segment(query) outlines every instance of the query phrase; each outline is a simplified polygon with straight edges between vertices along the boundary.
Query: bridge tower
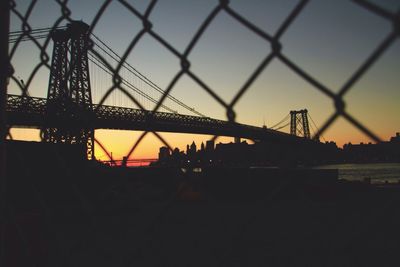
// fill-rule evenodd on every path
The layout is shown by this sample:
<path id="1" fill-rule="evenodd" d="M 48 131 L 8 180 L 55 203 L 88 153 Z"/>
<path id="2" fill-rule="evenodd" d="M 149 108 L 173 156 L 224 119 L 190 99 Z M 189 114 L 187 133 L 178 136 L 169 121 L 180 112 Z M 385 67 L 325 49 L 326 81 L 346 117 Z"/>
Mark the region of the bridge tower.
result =
<path id="1" fill-rule="evenodd" d="M 305 110 L 294 111 L 290 111 L 291 120 L 290 123 L 290 133 L 293 135 L 297 136 L 297 135 L 301 136 L 301 135 L 305 138 L 309 139 L 311 138 L 308 119 L 308 113 L 307 109 L 303 109 Z"/>
<path id="2" fill-rule="evenodd" d="M 89 38 L 88 35 L 89 26 L 83 22 L 77 21 L 72 21 L 65 30 L 57 30 L 51 33 L 51 37 L 54 43 L 51 66 L 47 99 L 46 122 L 49 125 L 53 125 L 57 120 L 63 119 L 63 124 L 56 127 L 44 127 L 42 130 L 43 141 L 54 143 L 79 144 L 85 144 L 87 148 L 87 155 L 88 159 L 94 159 L 94 129 L 89 124 L 92 108 L 92 100 L 90 82 L 88 59 Z"/>

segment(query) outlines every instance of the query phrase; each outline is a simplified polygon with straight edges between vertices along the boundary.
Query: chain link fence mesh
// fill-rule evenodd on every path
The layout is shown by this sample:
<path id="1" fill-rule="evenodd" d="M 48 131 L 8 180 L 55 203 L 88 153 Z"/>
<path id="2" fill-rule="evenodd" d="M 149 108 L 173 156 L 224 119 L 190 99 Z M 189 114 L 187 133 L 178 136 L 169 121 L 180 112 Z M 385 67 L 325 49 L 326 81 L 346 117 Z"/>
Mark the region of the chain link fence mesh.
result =
<path id="1" fill-rule="evenodd" d="M 360 131 L 375 141 L 381 141 L 375 132 L 364 125 L 345 109 L 350 104 L 346 100 L 346 95 L 365 74 L 400 37 L 400 11 L 393 13 L 370 1 L 360 0 L 353 1 L 363 10 L 388 21 L 392 26 L 391 31 L 382 39 L 378 45 L 337 92 L 322 83 L 315 77 L 293 61 L 282 51 L 285 45 L 281 41 L 287 30 L 296 22 L 296 18 L 307 8 L 308 0 L 299 1 L 275 33 L 269 33 L 254 24 L 248 19 L 233 9 L 228 0 L 222 0 L 216 3 L 214 7 L 194 34 L 193 37 L 183 51 L 176 48 L 153 29 L 150 17 L 158 1 L 151 1 L 143 14 L 127 1 L 121 0 L 116 2 L 120 2 L 131 14 L 142 22 L 142 28 L 131 41 L 121 57 L 119 64 L 114 67 L 91 45 L 90 52 L 97 56 L 112 72 L 112 85 L 102 97 L 99 104 L 103 104 L 115 90 L 122 90 L 128 98 L 142 108 L 139 101 L 131 93 L 121 86 L 120 72 L 123 64 L 141 40 L 146 36 L 151 38 L 160 44 L 163 48 L 180 61 L 180 69 L 171 79 L 162 96 L 152 110 L 158 111 L 176 84 L 185 76 L 191 79 L 226 111 L 226 121 L 236 122 L 236 107 L 238 102 L 247 91 L 251 90 L 252 85 L 262 72 L 267 71 L 272 60 L 278 60 L 284 65 L 321 93 L 321 98 L 329 98 L 334 104 L 335 110 L 325 121 L 313 138 L 317 138 L 327 131 L 337 119 L 342 118 L 352 124 Z M 222 12 L 238 22 L 250 32 L 264 40 L 266 46 L 270 47 L 270 52 L 266 54 L 261 62 L 242 85 L 238 91 L 230 101 L 220 96 L 215 89 L 208 86 L 199 75 L 192 71 L 189 55 L 196 49 L 196 45 L 213 22 Z M 51 55 L 48 54 L 48 47 L 52 39 L 47 35 L 44 42 L 38 42 L 32 34 L 32 29 L 30 25 L 30 17 L 39 1 L 32 0 L 25 13 L 21 13 L 15 1 L 7 1 L 12 15 L 17 18 L 20 25 L 20 31 L 15 42 L 8 48 L 9 59 L 1 58 L 1 65 L 2 75 L 6 75 L 19 86 L 21 95 L 28 95 L 32 81 L 42 68 L 50 69 Z M 38 49 L 39 61 L 24 84 L 13 74 L 13 67 L 9 64 L 25 39 L 29 39 Z M 56 0 L 60 11 L 58 19 L 48 28 L 54 29 L 64 26 L 66 22 L 73 22 L 72 15 L 74 11 L 70 9 L 68 1 Z M 171 148 L 172 140 L 166 140 L 157 132 L 143 132 L 126 155 L 127 159 L 133 154 L 138 146 L 148 134 L 153 134 L 165 145 Z M 90 24 L 90 32 L 93 32 L 102 16 L 112 1 L 96 1 L 98 11 Z M 12 138 L 9 130 L 14 125 L 7 125 L 3 119 L 1 128 L 7 130 L 2 138 L 4 142 L 6 136 Z M 111 153 L 101 144 L 101 140 L 96 140 L 100 147 L 112 161 Z M 6 94 L 1 94 L 1 101 L 5 102 Z M 7 43 L 7 39 L 3 37 L 2 42 Z M 4 93 L 7 88 L 1 88 Z M 2 46 L 2 50 L 8 45 Z M 5 110 L 0 110 L 4 114 Z"/>
<path id="2" fill-rule="evenodd" d="M 142 21 L 142 29 L 138 32 L 121 57 L 119 64 L 114 68 L 94 46 L 90 46 L 90 52 L 97 56 L 113 73 L 112 80 L 113 84 L 102 97 L 99 104 L 103 104 L 115 90 L 123 91 L 126 96 L 140 108 L 144 109 L 139 100 L 122 86 L 120 72 L 123 64 L 144 36 L 148 36 L 152 38 L 174 56 L 179 59 L 181 68 L 173 77 L 153 110 L 158 111 L 174 87 L 182 77 L 186 76 L 193 80 L 219 104 L 226 110 L 226 121 L 236 122 L 235 108 L 239 100 L 250 88 L 261 73 L 267 71 L 272 60 L 278 60 L 295 73 L 318 90 L 322 97 L 327 97 L 334 103 L 335 109 L 315 134 L 314 138 L 318 138 L 339 118 L 343 118 L 349 122 L 374 141 L 381 141 L 375 133 L 346 111 L 346 94 L 352 89 L 354 85 L 396 40 L 399 34 L 399 15 L 385 10 L 378 5 L 368 1 L 353 1 L 362 9 L 389 21 L 393 26 L 392 30 L 371 53 L 361 65 L 337 92 L 320 82 L 310 74 L 305 71 L 281 51 L 284 45 L 280 42 L 285 33 L 295 21 L 297 16 L 306 8 L 309 1 L 300 1 L 290 13 L 274 34 L 269 33 L 258 27 L 232 8 L 228 1 L 219 1 L 204 20 L 183 52 L 178 50 L 153 29 L 151 20 L 149 18 L 158 1 L 151 1 L 143 15 L 127 1 L 118 1 L 134 16 Z M 266 46 L 270 46 L 271 50 L 251 74 L 230 101 L 222 98 L 215 89 L 210 87 L 203 82 L 202 78 L 191 70 L 189 56 L 196 47 L 196 45 L 213 22 L 221 13 L 225 13 L 238 22 L 251 32 L 264 40 Z M 39 43 L 31 33 L 32 29 L 28 21 L 38 2 L 33 0 L 24 14 L 19 11 L 17 4 L 13 1 L 9 1 L 10 9 L 13 15 L 18 19 L 21 26 L 21 31 L 15 42 L 10 48 L 9 56 L 12 61 L 16 52 L 21 46 L 22 40 L 27 39 L 31 40 L 37 48 L 40 59 L 25 84 L 21 84 L 20 80 L 12 74 L 10 78 L 21 88 L 21 95 L 27 95 L 32 81 L 37 73 L 43 68 L 50 69 L 50 61 L 51 55 L 48 54 L 48 47 L 51 39 L 48 35 L 44 43 Z M 55 1 L 59 4 L 60 16 L 50 28 L 55 29 L 64 26 L 65 22 L 73 22 L 71 16 L 73 12 L 68 5 L 68 1 Z M 90 34 L 95 29 L 100 19 L 112 1 L 104 1 L 98 8 L 98 12 L 90 23 Z M 129 158 L 144 138 L 149 133 L 145 132 L 138 139 L 126 156 Z M 169 143 L 158 133 L 152 133 L 165 145 L 170 147 Z M 110 153 L 101 144 L 99 147 L 110 157 Z M 8 129 L 13 125 L 8 125 Z M 95 140 L 100 144 L 99 140 Z"/>

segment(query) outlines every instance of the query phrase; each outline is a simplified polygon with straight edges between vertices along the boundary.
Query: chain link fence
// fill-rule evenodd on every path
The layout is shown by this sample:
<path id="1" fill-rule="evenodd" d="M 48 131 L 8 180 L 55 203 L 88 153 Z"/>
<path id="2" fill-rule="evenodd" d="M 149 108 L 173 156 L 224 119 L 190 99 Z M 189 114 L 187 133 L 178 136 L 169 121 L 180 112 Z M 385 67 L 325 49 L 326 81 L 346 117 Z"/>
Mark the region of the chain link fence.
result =
<path id="1" fill-rule="evenodd" d="M 152 111 L 158 111 L 174 87 L 182 77 L 186 76 L 196 83 L 226 110 L 226 121 L 236 122 L 236 105 L 241 98 L 251 87 L 255 80 L 259 77 L 261 73 L 267 71 L 272 60 L 278 60 L 288 68 L 314 87 L 321 93 L 321 97 L 327 97 L 334 103 L 335 111 L 326 120 L 315 134 L 314 138 L 321 136 L 339 118 L 343 118 L 349 122 L 374 141 L 381 141 L 375 133 L 346 111 L 346 94 L 352 89 L 354 85 L 397 39 L 399 32 L 399 15 L 387 11 L 379 6 L 368 1 L 353 1 L 362 9 L 386 20 L 392 24 L 393 28 L 370 55 L 344 84 L 338 92 L 320 82 L 285 55 L 282 49 L 284 45 L 281 40 L 285 33 L 295 21 L 297 16 L 306 8 L 309 1 L 300 1 L 290 13 L 274 34 L 269 33 L 253 24 L 230 6 L 229 1 L 220 1 L 212 10 L 204 20 L 183 52 L 178 50 L 153 29 L 151 20 L 149 18 L 158 1 L 152 1 L 143 14 L 127 1 L 118 1 L 135 17 L 141 20 L 143 24 L 142 29 L 138 32 L 121 57 L 119 64 L 113 68 L 95 47 L 91 46 L 90 50 L 95 55 L 114 73 L 111 79 L 113 84 L 102 97 L 99 104 L 103 104 L 115 90 L 123 91 L 126 96 L 140 108 L 144 108 L 140 103 L 140 101 L 122 86 L 120 72 L 123 64 L 144 36 L 150 36 L 175 57 L 179 59 L 181 68 L 172 78 L 158 102 Z M 195 73 L 191 70 L 189 56 L 196 47 L 196 45 L 213 22 L 221 13 L 225 13 L 238 22 L 251 32 L 264 40 L 265 45 L 271 48 L 269 52 L 251 74 L 230 101 L 222 98 L 215 89 L 210 87 Z M 51 38 L 47 36 L 45 42 L 39 43 L 32 34 L 32 29 L 29 22 L 31 15 L 38 1 L 32 1 L 24 14 L 19 11 L 18 7 L 14 1 L 9 2 L 11 13 L 18 19 L 21 26 L 21 30 L 14 44 L 10 47 L 9 56 L 11 61 L 25 38 L 31 40 L 38 49 L 40 60 L 32 71 L 30 76 L 24 85 L 14 74 L 10 78 L 21 88 L 21 95 L 27 95 L 33 79 L 42 68 L 50 69 L 50 56 L 47 52 Z M 60 9 L 60 16 L 50 28 L 55 29 L 64 26 L 65 22 L 72 22 L 73 11 L 68 7 L 68 1 L 56 1 Z M 90 34 L 95 29 L 100 19 L 112 1 L 104 1 L 99 7 L 96 15 L 90 25 Z M 149 132 L 144 132 L 138 139 L 126 156 L 128 159 Z M 159 134 L 155 132 L 153 134 L 164 144 L 170 147 L 169 143 Z M 105 152 L 110 158 L 110 152 Z M 105 150 L 103 145 L 98 146 Z"/>
<path id="2" fill-rule="evenodd" d="M 346 110 L 346 106 L 350 105 L 346 100 L 346 96 L 371 67 L 374 63 L 378 61 L 393 44 L 398 41 L 400 34 L 400 11 L 393 13 L 370 1 L 360 0 L 353 1 L 361 9 L 385 20 L 392 25 L 392 29 L 380 42 L 377 46 L 338 91 L 323 84 L 318 79 L 298 65 L 282 51 L 285 45 L 281 40 L 289 28 L 296 22 L 296 18 L 306 9 L 310 1 L 306 0 L 299 1 L 275 33 L 270 33 L 255 25 L 247 18 L 236 11 L 227 0 L 218 1 L 193 36 L 193 37 L 182 52 L 175 47 L 154 30 L 150 16 L 158 1 L 151 1 L 143 14 L 128 1 L 120 0 L 118 2 L 123 5 L 130 14 L 142 22 L 142 28 L 131 41 L 121 57 L 118 65 L 114 67 L 91 45 L 90 52 L 97 56 L 112 72 L 112 85 L 102 97 L 99 104 L 103 104 L 115 90 L 123 91 L 128 98 L 142 108 L 140 101 L 122 86 L 119 73 L 124 63 L 141 40 L 146 36 L 151 38 L 160 44 L 163 48 L 180 61 L 180 68 L 171 79 L 153 110 L 158 111 L 176 84 L 184 77 L 190 78 L 216 102 L 225 110 L 227 121 L 236 122 L 237 113 L 235 109 L 240 99 L 249 91 L 259 75 L 267 70 L 273 60 L 277 60 L 321 93 L 321 98 L 328 98 L 334 104 L 335 110 L 325 121 L 313 138 L 317 138 L 327 131 L 337 119 L 343 118 L 374 141 L 381 141 L 377 135 Z M 207 85 L 200 76 L 191 69 L 191 62 L 189 57 L 206 31 L 222 13 L 229 16 L 240 24 L 250 32 L 265 41 L 265 46 L 270 47 L 270 52 L 265 54 L 261 62 L 242 85 L 231 100 L 227 100 L 221 97 L 214 88 Z M 50 36 L 45 36 L 45 42 L 38 42 L 33 35 L 29 20 L 39 1 L 32 0 L 25 13 L 21 13 L 16 1 L 2 1 L 2 20 L 0 61 L 1 65 L 1 127 L 2 131 L 1 142 L 1 175 L 5 178 L 5 147 L 4 142 L 7 136 L 11 139 L 10 128 L 14 125 L 7 125 L 5 118 L 5 105 L 8 80 L 11 79 L 19 86 L 21 95 L 28 95 L 32 81 L 42 68 L 50 69 L 51 55 L 48 54 L 48 48 L 51 41 Z M 18 49 L 22 49 L 22 41 L 28 39 L 37 47 L 40 60 L 32 71 L 30 76 L 24 84 L 13 74 L 13 68 L 10 64 Z M 58 19 L 48 28 L 54 29 L 64 26 L 66 22 L 73 22 L 72 17 L 74 10 L 70 9 L 68 1 L 56 0 L 60 11 Z M 8 48 L 8 21 L 7 10 L 16 18 L 21 27 L 14 43 Z M 90 34 L 95 30 L 101 18 L 113 1 L 108 0 L 96 2 L 98 10 L 94 18 L 90 23 Z M 165 145 L 171 148 L 172 140 L 166 140 L 158 132 L 143 132 L 126 155 L 128 159 L 147 135 L 153 134 Z M 101 140 L 96 141 L 112 161 L 111 153 L 101 144 Z M 5 197 L 5 182 L 2 177 L 2 187 L 1 196 Z M 6 213 L 4 206 L 2 216 Z"/>

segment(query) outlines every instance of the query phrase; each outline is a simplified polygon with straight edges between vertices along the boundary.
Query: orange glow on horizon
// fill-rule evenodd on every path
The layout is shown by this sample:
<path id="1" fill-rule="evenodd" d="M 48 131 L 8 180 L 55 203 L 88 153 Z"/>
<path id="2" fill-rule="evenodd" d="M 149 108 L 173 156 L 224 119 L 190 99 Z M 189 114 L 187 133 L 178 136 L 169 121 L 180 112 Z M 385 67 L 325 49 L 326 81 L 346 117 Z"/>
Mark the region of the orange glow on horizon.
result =
<path id="1" fill-rule="evenodd" d="M 96 130 L 95 136 L 103 145 L 112 156 L 114 160 L 122 160 L 130 151 L 132 147 L 138 139 L 142 132 L 134 131 L 108 130 Z M 335 141 L 339 148 L 345 144 L 350 143 L 354 144 L 374 142 L 369 138 L 352 126 L 353 127 L 334 127 L 328 130 L 324 136 L 325 140 L 321 138 L 321 142 L 330 141 Z M 130 156 L 128 160 L 152 159 L 157 159 L 160 146 L 166 146 L 154 134 L 148 133 L 139 144 Z M 177 147 L 180 151 L 186 151 L 186 145 L 190 145 L 194 141 L 199 150 L 201 145 L 214 136 L 209 135 L 201 135 L 174 133 L 159 133 L 173 149 Z M 39 129 L 32 129 L 12 128 L 10 132 L 14 140 L 36 141 L 40 141 Z M 95 158 L 104 162 L 110 160 L 105 152 L 97 145 L 95 145 Z M 384 141 L 388 141 L 391 137 L 395 136 L 395 132 L 391 132 L 387 131 L 379 136 Z M 220 143 L 227 143 L 235 141 L 230 137 L 221 137 L 216 140 L 215 144 Z M 144 163 L 137 164 L 144 166 Z"/>

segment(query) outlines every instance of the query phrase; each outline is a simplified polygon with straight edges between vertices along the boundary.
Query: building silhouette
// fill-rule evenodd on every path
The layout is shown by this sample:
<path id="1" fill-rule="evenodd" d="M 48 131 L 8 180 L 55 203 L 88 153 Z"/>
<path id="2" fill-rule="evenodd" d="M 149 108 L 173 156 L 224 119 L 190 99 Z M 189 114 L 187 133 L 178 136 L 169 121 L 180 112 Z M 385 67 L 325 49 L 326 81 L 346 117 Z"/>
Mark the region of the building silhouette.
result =
<path id="1" fill-rule="evenodd" d="M 400 134 L 398 131 L 395 136 L 391 137 L 390 141 L 386 141 L 380 142 L 376 144 L 370 143 L 350 144 L 352 143 L 345 144 L 343 148 L 343 158 L 345 162 L 356 163 L 362 163 L 385 162 L 400 162 Z"/>
<path id="2" fill-rule="evenodd" d="M 347 144 L 342 148 L 338 148 L 337 144 L 331 141 L 323 143 L 311 140 L 307 145 L 296 147 L 284 147 L 269 143 L 262 142 L 248 143 L 247 141 L 215 144 L 214 140 L 209 140 L 204 144 L 202 142 L 198 151 L 197 146 L 194 141 L 186 147 L 186 153 L 176 148 L 171 152 L 169 148 L 165 147 L 160 147 L 158 165 L 184 166 L 182 165 L 201 166 L 279 166 L 283 167 L 304 166 L 341 163 L 363 163 L 386 162 L 400 162 L 400 133 L 396 133 L 390 140 L 374 144 L 373 143 Z"/>

